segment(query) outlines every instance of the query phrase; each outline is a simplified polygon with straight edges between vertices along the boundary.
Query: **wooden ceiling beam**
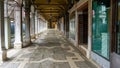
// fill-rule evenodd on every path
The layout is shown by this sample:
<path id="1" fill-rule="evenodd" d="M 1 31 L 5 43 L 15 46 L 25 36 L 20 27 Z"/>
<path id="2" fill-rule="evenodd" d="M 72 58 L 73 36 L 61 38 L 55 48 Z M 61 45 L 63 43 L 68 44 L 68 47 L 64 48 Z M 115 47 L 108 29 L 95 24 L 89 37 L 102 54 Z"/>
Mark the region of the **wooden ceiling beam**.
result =
<path id="1" fill-rule="evenodd" d="M 62 9 L 38 9 L 37 7 L 37 10 L 45 11 L 43 10 L 47 11 L 48 10 L 50 11 L 55 10 L 60 10 Z"/>
<path id="2" fill-rule="evenodd" d="M 54 5 L 59 6 L 64 6 L 68 4 L 46 4 L 34 3 L 36 5 L 40 5 L 49 6 L 51 5 L 56 6 Z"/>
<path id="3" fill-rule="evenodd" d="M 38 11 L 41 13 L 60 13 L 60 11 Z"/>

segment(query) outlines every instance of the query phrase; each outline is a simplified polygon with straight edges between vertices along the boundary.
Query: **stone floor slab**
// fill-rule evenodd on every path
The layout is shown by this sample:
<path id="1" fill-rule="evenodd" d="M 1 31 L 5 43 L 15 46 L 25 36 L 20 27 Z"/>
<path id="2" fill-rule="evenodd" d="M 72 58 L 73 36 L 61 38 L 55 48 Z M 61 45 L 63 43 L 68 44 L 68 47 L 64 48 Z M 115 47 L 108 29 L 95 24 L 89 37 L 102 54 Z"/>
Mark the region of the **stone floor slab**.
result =
<path id="1" fill-rule="evenodd" d="M 29 47 L 23 48 L 19 54 L 17 52 L 17 55 L 13 57 L 16 57 L 14 58 L 8 58 L 12 60 L 7 61 L 1 65 L 0 64 L 0 68 L 98 68 L 96 67 L 91 63 L 90 62 L 85 60 L 85 58 L 83 58 L 79 51 L 79 50 L 72 46 L 73 45 L 69 43 L 67 39 L 62 36 L 64 35 L 61 35 L 58 31 L 54 30 L 49 30 L 47 31 L 45 32 L 47 33 L 44 33 L 34 41 L 33 41 Z"/>

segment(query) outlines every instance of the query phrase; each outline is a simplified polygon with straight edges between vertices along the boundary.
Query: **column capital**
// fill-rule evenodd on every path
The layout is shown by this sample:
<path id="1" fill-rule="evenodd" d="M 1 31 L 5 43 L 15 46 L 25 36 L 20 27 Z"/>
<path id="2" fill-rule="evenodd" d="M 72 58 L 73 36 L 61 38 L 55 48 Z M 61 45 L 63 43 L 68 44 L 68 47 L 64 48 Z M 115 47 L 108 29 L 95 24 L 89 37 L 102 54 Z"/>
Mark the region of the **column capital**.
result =
<path id="1" fill-rule="evenodd" d="M 16 0 L 14 1 L 15 3 L 15 7 L 22 7 L 22 0 Z"/>
<path id="2" fill-rule="evenodd" d="M 35 13 L 35 9 L 34 5 L 31 5 L 31 13 Z"/>

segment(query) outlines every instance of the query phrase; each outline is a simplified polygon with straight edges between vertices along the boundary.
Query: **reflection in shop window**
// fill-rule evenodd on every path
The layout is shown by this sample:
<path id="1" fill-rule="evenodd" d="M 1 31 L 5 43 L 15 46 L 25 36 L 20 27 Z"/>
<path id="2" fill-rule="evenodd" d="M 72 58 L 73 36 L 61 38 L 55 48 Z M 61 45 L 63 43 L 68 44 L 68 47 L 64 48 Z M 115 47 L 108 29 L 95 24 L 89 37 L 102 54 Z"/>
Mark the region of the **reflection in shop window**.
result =
<path id="1" fill-rule="evenodd" d="M 75 19 L 71 19 L 70 22 L 70 37 L 75 40 Z"/>
<path id="2" fill-rule="evenodd" d="M 118 0 L 118 25 L 117 23 L 118 28 L 117 31 L 118 29 L 117 36 L 117 53 L 120 54 L 120 0 Z"/>
<path id="3" fill-rule="evenodd" d="M 107 0 L 103 1 L 105 0 L 102 1 L 104 2 L 95 0 L 93 2 L 93 10 L 94 14 L 93 12 L 93 17 L 92 32 L 93 33 L 92 40 L 93 38 L 92 46 L 92 50 L 96 53 L 108 59 L 109 59 L 109 26 L 108 28 L 109 24 L 109 11 L 110 11 L 109 7 L 108 3 L 109 5 L 109 0 L 107 4 L 105 1 Z"/>

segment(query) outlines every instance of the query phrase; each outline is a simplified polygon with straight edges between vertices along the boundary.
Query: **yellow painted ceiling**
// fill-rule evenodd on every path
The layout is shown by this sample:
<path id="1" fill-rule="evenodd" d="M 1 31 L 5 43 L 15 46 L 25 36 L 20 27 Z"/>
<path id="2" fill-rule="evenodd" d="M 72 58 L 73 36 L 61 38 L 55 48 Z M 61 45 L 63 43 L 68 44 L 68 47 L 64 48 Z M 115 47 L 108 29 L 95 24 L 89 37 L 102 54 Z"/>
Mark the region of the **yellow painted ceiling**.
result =
<path id="1" fill-rule="evenodd" d="M 52 21 L 56 21 L 59 15 L 61 15 L 65 10 L 68 5 L 68 0 L 35 0 L 34 3 L 34 4 L 36 7 L 36 8 L 41 15 L 46 19 L 48 20 L 52 19 Z"/>

